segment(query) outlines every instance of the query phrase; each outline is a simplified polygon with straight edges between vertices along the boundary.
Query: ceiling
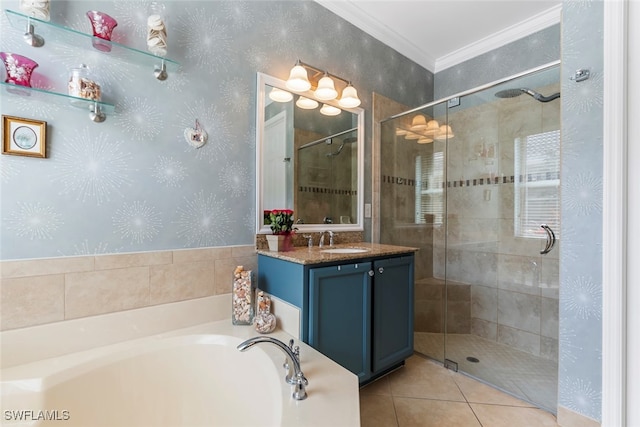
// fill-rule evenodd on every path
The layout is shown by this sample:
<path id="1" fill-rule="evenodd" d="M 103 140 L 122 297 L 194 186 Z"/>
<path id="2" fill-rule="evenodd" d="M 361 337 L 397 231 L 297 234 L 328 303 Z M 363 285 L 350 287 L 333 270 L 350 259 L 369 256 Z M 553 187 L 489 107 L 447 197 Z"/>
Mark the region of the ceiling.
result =
<path id="1" fill-rule="evenodd" d="M 432 72 L 437 72 L 560 22 L 561 0 L 379 0 L 315 0 L 320 4 Z"/>

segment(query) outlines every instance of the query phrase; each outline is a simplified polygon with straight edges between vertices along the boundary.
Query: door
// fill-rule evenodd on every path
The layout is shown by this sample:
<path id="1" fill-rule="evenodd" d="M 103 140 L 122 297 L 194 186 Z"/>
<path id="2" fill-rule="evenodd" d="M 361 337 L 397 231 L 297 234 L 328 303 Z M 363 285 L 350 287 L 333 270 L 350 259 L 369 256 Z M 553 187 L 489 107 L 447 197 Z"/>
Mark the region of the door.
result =
<path id="1" fill-rule="evenodd" d="M 371 293 L 370 262 L 316 268 L 310 269 L 309 276 L 309 344 L 322 353 L 358 376 L 360 383 L 369 378 L 371 371 L 370 305 Z"/>

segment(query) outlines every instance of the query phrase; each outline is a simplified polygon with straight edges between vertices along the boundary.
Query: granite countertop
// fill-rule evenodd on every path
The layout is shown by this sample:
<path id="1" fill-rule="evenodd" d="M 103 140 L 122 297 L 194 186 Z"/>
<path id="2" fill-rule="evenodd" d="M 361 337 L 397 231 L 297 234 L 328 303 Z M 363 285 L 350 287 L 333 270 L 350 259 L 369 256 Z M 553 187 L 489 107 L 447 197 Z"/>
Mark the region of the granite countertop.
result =
<path id="1" fill-rule="evenodd" d="M 346 260 L 353 260 L 411 253 L 418 251 L 418 248 L 365 242 L 357 243 L 345 243 L 332 246 L 325 245 L 323 248 L 316 246 L 310 248 L 306 246 L 302 247 L 294 247 L 293 251 L 281 252 L 274 252 L 267 250 L 257 250 L 257 253 L 263 255 L 300 264 L 318 264 Z M 358 248 L 367 249 L 367 251 L 355 253 L 328 253 L 322 251 L 329 249 L 339 249 L 342 248 Z"/>

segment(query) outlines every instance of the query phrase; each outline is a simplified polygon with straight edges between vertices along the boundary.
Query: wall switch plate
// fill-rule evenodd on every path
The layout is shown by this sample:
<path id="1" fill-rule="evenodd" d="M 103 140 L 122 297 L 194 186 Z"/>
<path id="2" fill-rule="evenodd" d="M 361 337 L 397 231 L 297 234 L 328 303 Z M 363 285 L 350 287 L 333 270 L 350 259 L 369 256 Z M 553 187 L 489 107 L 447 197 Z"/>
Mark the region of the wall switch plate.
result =
<path id="1" fill-rule="evenodd" d="M 364 208 L 364 214 L 365 218 L 371 218 L 372 214 L 371 208 L 372 208 L 371 204 L 369 203 L 365 203 Z"/>

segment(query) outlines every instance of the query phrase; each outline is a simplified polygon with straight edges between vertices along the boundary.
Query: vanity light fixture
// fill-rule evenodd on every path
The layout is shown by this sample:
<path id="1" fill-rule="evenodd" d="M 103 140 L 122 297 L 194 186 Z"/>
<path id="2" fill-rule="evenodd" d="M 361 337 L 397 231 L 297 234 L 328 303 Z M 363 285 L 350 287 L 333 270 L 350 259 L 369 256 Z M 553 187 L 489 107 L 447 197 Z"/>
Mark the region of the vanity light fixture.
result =
<path id="1" fill-rule="evenodd" d="M 422 136 L 417 141 L 418 144 L 423 144 L 432 143 L 434 140 L 431 138 L 430 137 Z"/>
<path id="2" fill-rule="evenodd" d="M 273 87 L 270 92 L 269 94 L 269 98 L 274 101 L 277 102 L 288 102 L 292 100 L 293 96 L 290 92 L 286 91 Z"/>
<path id="3" fill-rule="evenodd" d="M 331 116 L 335 116 L 340 114 L 341 112 L 342 111 L 338 108 L 324 103 L 320 111 L 323 115 Z"/>
<path id="4" fill-rule="evenodd" d="M 426 117 L 421 114 L 417 114 L 419 115 L 414 116 L 412 120 L 412 124 L 410 129 L 413 131 L 418 131 L 423 130 L 427 128 L 427 124 Z"/>
<path id="5" fill-rule="evenodd" d="M 397 127 L 395 132 L 397 136 L 403 136 L 407 134 L 408 132 L 407 130 L 399 128 L 398 129 Z"/>
<path id="6" fill-rule="evenodd" d="M 319 104 L 317 101 L 301 96 L 300 96 L 296 102 L 296 104 L 299 108 L 306 109 L 313 109 L 317 108 Z"/>
<path id="7" fill-rule="evenodd" d="M 341 107 L 346 108 L 354 108 L 360 105 L 361 102 L 357 95 L 357 90 L 352 85 L 350 81 L 347 86 L 343 90 L 341 98 L 338 103 Z"/>
<path id="8" fill-rule="evenodd" d="M 449 139 L 454 137 L 454 135 L 450 126 L 448 125 L 441 125 L 439 129 L 439 132 L 435 135 L 435 139 L 438 140 L 445 140 L 449 138 Z"/>
<path id="9" fill-rule="evenodd" d="M 336 98 L 338 94 L 334 82 L 329 75 L 325 72 L 324 76 L 319 80 L 317 89 L 315 91 L 315 96 L 318 100 L 323 101 L 327 101 L 332 100 Z"/>
<path id="10" fill-rule="evenodd" d="M 417 140 L 422 136 L 420 135 L 412 132 L 408 132 L 405 136 L 405 139 L 410 140 Z"/>
<path id="11" fill-rule="evenodd" d="M 306 69 L 302 66 L 301 62 L 298 60 L 293 68 L 291 69 L 289 78 L 286 82 L 286 87 L 290 90 L 297 92 L 303 92 L 309 90 L 311 87 L 311 82 L 309 81 Z"/>
<path id="12" fill-rule="evenodd" d="M 337 99 L 339 93 L 335 86 L 335 79 L 344 82 L 345 86 L 342 91 L 342 95 L 338 102 L 341 108 L 354 108 L 360 105 L 361 102 L 357 95 L 357 91 L 350 81 L 343 78 L 302 62 L 298 59 L 290 72 L 290 76 L 286 83 L 286 87 L 290 90 L 296 92 L 304 92 L 310 90 L 315 90 L 314 94 L 317 99 L 321 101 L 328 101 Z M 307 70 L 311 70 L 313 73 L 310 78 Z"/>
<path id="13" fill-rule="evenodd" d="M 438 133 L 440 129 L 439 123 L 435 120 L 430 120 L 426 125 L 424 133 L 428 135 L 434 135 Z"/>

